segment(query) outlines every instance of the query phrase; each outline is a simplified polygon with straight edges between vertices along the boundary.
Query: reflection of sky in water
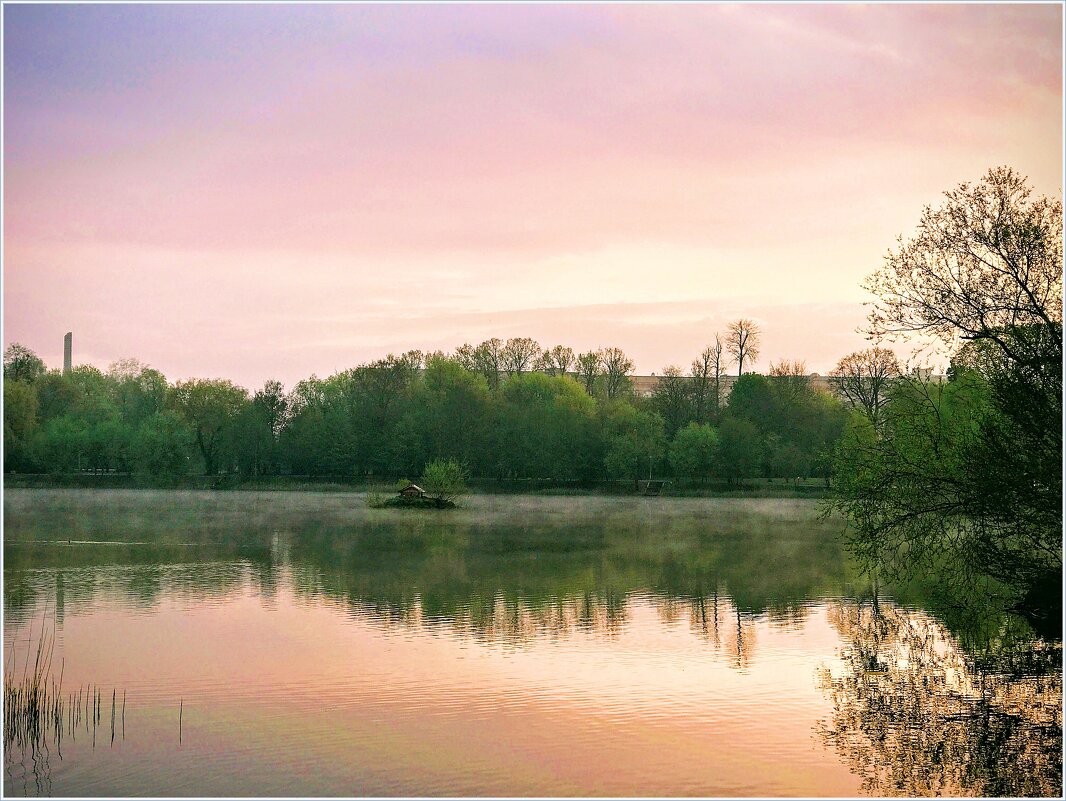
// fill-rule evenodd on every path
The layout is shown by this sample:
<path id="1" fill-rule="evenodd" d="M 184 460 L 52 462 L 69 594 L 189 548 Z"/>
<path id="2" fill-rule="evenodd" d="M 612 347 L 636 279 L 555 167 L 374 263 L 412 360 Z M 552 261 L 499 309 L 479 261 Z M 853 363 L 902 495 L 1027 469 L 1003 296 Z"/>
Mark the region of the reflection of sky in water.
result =
<path id="1" fill-rule="evenodd" d="M 68 794 L 783 795 L 1039 792 L 1061 781 L 1061 656 L 1053 649 L 1051 677 L 1008 677 L 1007 663 L 1032 650 L 1024 630 L 1002 625 L 980 671 L 933 614 L 864 596 L 826 528 L 756 506 L 713 518 L 714 502 L 699 502 L 682 512 L 611 518 L 612 522 L 546 520 L 525 532 L 538 546 L 516 554 L 495 548 L 503 533 L 449 524 L 451 530 L 392 531 L 340 524 L 280 528 L 266 520 L 234 533 L 237 549 L 216 535 L 234 515 L 202 514 L 198 541 L 187 531 L 162 533 L 151 547 L 5 545 L 5 648 L 24 653 L 55 608 L 58 624 L 56 664 L 63 664 L 65 688 L 94 684 L 127 692 L 126 737 L 111 745 L 78 735 L 35 755 L 6 750 L 5 792 Z M 139 524 L 107 525 L 108 538 L 136 540 L 153 516 L 141 515 Z M 24 517 L 13 527 L 18 539 L 48 539 L 49 526 L 27 526 Z M 81 524 L 86 539 L 105 539 L 91 507 Z M 182 704 L 182 741 L 178 743 L 178 704 Z M 856 590 L 864 601 L 843 600 Z"/>

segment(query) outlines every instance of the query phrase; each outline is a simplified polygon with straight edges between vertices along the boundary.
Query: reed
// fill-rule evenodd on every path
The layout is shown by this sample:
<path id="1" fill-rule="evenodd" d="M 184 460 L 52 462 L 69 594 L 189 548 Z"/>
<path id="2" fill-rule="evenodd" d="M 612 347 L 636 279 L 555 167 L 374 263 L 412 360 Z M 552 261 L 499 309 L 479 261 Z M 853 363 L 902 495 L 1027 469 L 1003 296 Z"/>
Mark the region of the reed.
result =
<path id="1" fill-rule="evenodd" d="M 54 615 L 49 629 L 47 619 L 43 620 L 41 633 L 34 655 L 32 648 L 28 649 L 21 676 L 17 676 L 14 655 L 9 666 L 5 666 L 3 685 L 3 744 L 5 752 L 12 747 L 36 752 L 50 743 L 60 746 L 64 736 L 74 737 L 80 731 L 91 733 L 95 746 L 96 729 L 100 724 L 102 692 L 99 688 L 87 686 L 64 694 L 65 658 L 61 662 L 57 678 L 52 668 L 56 641 L 56 625 Z M 117 690 L 113 690 L 112 709 L 112 744 L 114 740 Z M 125 691 L 123 701 L 123 734 L 124 732 Z"/>

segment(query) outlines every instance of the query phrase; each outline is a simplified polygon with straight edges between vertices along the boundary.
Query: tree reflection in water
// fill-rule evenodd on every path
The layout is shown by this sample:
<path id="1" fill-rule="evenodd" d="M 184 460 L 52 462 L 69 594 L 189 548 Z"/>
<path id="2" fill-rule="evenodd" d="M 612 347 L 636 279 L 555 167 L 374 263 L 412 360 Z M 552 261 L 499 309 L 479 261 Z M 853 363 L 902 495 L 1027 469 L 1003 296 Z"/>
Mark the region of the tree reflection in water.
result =
<path id="1" fill-rule="evenodd" d="M 877 597 L 877 593 L 863 601 L 842 601 L 829 606 L 830 621 L 843 637 L 840 666 L 822 670 L 821 682 L 834 707 L 832 718 L 822 724 L 820 735 L 825 744 L 836 749 L 870 794 L 901 796 L 960 795 L 993 796 L 1061 796 L 1062 786 L 1062 644 L 1036 638 L 1021 619 L 1001 614 L 995 632 L 980 648 L 967 652 L 943 624 L 926 612 L 904 609 Z"/>

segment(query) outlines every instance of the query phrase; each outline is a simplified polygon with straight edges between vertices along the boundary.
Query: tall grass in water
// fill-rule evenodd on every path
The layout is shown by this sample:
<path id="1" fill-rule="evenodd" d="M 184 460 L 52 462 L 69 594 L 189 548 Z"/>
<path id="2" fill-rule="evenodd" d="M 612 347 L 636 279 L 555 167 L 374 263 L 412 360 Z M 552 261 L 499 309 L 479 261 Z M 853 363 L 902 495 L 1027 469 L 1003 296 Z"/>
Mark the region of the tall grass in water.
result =
<path id="1" fill-rule="evenodd" d="M 61 660 L 57 678 L 53 669 L 56 635 L 56 622 L 53 614 L 50 631 L 47 618 L 42 620 L 41 632 L 31 666 L 32 647 L 27 650 L 20 674 L 15 648 L 10 648 L 10 663 L 5 665 L 3 687 L 3 743 L 5 754 L 14 746 L 24 753 L 28 750 L 34 753 L 47 749 L 50 743 L 60 749 L 64 736 L 75 737 L 80 730 L 92 735 L 94 747 L 97 729 L 101 724 L 101 709 L 104 696 L 99 688 L 88 686 L 63 694 L 65 660 Z M 111 742 L 114 743 L 117 693 L 113 690 L 111 718 Z M 123 699 L 123 725 L 125 693 Z"/>

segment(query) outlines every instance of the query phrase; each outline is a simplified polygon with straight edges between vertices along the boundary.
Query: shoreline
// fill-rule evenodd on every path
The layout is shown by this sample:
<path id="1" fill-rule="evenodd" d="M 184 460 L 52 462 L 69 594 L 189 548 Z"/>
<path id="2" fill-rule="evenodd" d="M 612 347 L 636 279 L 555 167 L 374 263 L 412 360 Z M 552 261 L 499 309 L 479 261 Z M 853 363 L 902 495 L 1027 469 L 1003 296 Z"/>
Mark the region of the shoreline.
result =
<path id="1" fill-rule="evenodd" d="M 3 490 L 62 489 L 216 491 L 225 492 L 334 493 L 366 494 L 372 492 L 389 497 L 395 493 L 395 482 L 347 481 L 335 478 L 286 476 L 241 480 L 233 476 L 191 476 L 168 482 L 153 481 L 126 474 L 8 474 L 3 477 Z M 752 479 L 740 485 L 709 481 L 703 484 L 670 481 L 660 494 L 644 495 L 643 488 L 635 491 L 631 480 L 588 483 L 527 480 L 474 479 L 469 482 L 467 495 L 501 496 L 520 495 L 555 497 L 607 497 L 630 498 L 640 497 L 685 498 L 784 498 L 823 499 L 829 491 L 823 480 Z"/>

